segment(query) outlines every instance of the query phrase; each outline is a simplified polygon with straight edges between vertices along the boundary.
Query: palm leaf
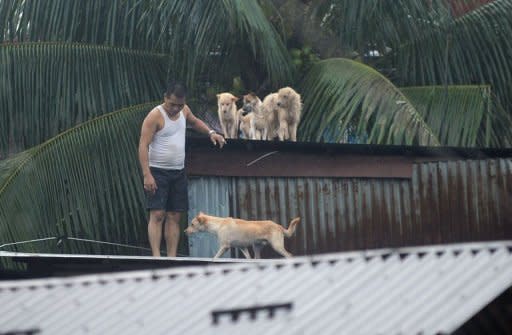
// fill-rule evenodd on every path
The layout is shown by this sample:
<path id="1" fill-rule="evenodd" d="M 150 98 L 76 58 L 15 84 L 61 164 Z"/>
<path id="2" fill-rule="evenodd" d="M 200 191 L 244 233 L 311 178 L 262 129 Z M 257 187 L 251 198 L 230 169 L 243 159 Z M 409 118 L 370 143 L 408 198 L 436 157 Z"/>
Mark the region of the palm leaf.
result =
<path id="1" fill-rule="evenodd" d="M 509 16 L 512 11 L 512 0 L 495 0 L 453 21 L 449 22 L 443 28 L 436 31 L 431 31 L 427 38 L 419 38 L 405 45 L 398 51 L 396 64 L 401 86 L 418 85 L 475 84 L 490 85 L 499 103 L 510 113 L 512 109 L 512 50 L 512 21 Z"/>
<path id="2" fill-rule="evenodd" d="M 440 26 L 452 19 L 445 0 L 396 0 L 392 1 L 384 0 L 330 0 L 321 2 L 317 12 L 326 26 L 330 27 L 339 37 L 342 43 L 362 55 L 369 49 L 384 51 L 387 46 L 396 49 L 405 42 L 415 40 L 429 34 L 434 30 L 439 30 Z M 330 6 L 324 5 L 326 1 Z"/>
<path id="3" fill-rule="evenodd" d="M 159 51 L 168 50 L 168 46 L 160 43 L 159 32 L 151 32 L 147 23 L 156 23 L 141 19 L 143 11 L 146 11 L 151 2 L 136 0 L 90 0 L 86 1 L 76 0 L 28 1 L 14 0 L 2 0 L 0 4 L 0 33 L 5 41 L 27 42 L 34 41 L 54 41 L 75 42 L 99 45 L 108 45 L 134 49 Z"/>
<path id="4" fill-rule="evenodd" d="M 494 0 L 458 18 L 453 17 L 449 1 L 443 0 L 426 1 L 422 0 L 362 0 L 358 1 L 342 0 L 327 1 L 331 6 L 322 6 L 325 10 L 319 12 L 325 24 L 338 34 L 340 41 L 351 50 L 355 50 L 362 57 L 372 50 L 379 50 L 384 57 L 384 70 L 391 72 L 394 82 L 399 86 L 462 85 L 490 85 L 497 98 L 496 102 L 511 114 L 512 108 L 512 41 L 510 37 L 512 33 L 512 21 L 509 16 L 512 11 L 512 0 Z"/>
<path id="5" fill-rule="evenodd" d="M 390 144 L 404 144 L 439 145 L 438 139 L 406 97 L 388 80 L 372 68 L 358 62 L 345 59 L 332 59 L 318 62 L 307 75 L 301 89 L 303 93 L 304 105 L 303 118 L 299 129 L 300 139 L 307 140 L 321 141 L 324 133 L 332 131 L 333 127 L 336 131 L 331 140 L 337 142 L 341 140 L 344 132 L 349 126 L 354 127 L 359 136 L 368 136 L 367 143 Z"/>
<path id="6" fill-rule="evenodd" d="M 512 135 L 509 131 L 512 127 L 512 123 L 509 115 L 495 103 L 489 86 L 450 86 L 446 87 L 436 86 L 428 86 L 426 87 L 405 87 L 400 89 L 413 104 L 431 128 L 437 135 L 443 145 L 450 146 L 473 147 L 508 147 L 512 142 Z M 500 133 L 504 136 L 495 136 Z"/>
<path id="7" fill-rule="evenodd" d="M 10 152 L 17 152 L 38 144 L 77 124 L 102 114 L 128 106 L 161 98 L 165 85 L 165 59 L 163 55 L 110 47 L 76 44 L 54 43 L 22 43 L 0 45 L 0 81 L 2 89 L 0 93 L 0 159 Z"/>
<path id="8" fill-rule="evenodd" d="M 75 237 L 137 245 L 145 245 L 147 236 L 142 184 L 137 155 L 138 136 L 143 118 L 156 103 L 151 103 L 127 108 L 95 119 L 73 128 L 32 149 L 0 162 L 0 245 L 11 242 L 65 235 Z M 64 251 L 71 253 L 130 253 L 126 249 L 98 247 L 94 245 L 79 243 L 69 243 Z M 48 251 L 58 251 L 53 240 L 51 243 L 35 244 L 25 244 L 14 250 L 27 252 Z"/>
<path id="9" fill-rule="evenodd" d="M 171 75 L 184 78 L 192 85 L 197 76 L 206 73 L 207 78 L 218 79 L 225 73 L 232 73 L 231 67 L 239 62 L 238 58 L 240 49 L 247 50 L 262 68 L 271 84 L 275 86 L 289 82 L 292 78 L 292 66 L 285 47 L 279 35 L 266 18 L 258 2 L 254 1 L 233 0 L 213 1 L 162 1 L 154 1 L 152 6 L 147 10 L 144 20 L 154 21 L 151 31 L 160 31 L 160 38 L 169 41 L 170 50 L 173 54 L 170 60 L 170 69 Z M 148 18 L 153 18 L 157 15 L 155 20 Z M 155 6 L 159 11 L 154 10 Z"/>

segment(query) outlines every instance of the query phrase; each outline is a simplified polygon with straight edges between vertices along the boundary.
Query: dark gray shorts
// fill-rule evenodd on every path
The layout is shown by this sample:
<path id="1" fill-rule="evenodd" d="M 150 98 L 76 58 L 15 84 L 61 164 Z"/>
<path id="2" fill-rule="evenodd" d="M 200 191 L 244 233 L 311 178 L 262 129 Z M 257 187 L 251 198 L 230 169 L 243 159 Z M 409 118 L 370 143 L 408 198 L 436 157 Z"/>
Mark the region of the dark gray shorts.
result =
<path id="1" fill-rule="evenodd" d="M 168 170 L 152 167 L 149 168 L 155 180 L 157 187 L 155 194 L 151 195 L 146 192 L 146 208 L 150 210 L 153 209 L 162 209 L 166 211 L 185 212 L 188 210 L 188 186 L 187 177 L 184 169 L 180 170 Z"/>

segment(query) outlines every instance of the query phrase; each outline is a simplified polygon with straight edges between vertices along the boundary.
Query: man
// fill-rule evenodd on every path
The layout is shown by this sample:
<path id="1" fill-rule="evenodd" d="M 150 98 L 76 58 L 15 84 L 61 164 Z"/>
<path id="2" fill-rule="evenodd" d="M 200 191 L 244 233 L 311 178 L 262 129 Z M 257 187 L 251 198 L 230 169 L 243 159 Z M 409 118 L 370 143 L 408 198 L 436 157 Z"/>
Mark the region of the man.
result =
<path id="1" fill-rule="evenodd" d="M 144 189 L 146 193 L 146 200 L 149 211 L 148 236 L 153 256 L 159 257 L 163 224 L 168 257 L 176 257 L 180 231 L 179 224 L 182 214 L 188 210 L 188 201 L 187 178 L 184 170 L 185 152 L 185 141 L 186 123 L 190 124 L 195 130 L 208 135 L 214 145 L 218 145 L 222 148 L 225 143 L 225 139 L 207 126 L 204 122 L 194 116 L 190 109 L 186 104 L 186 89 L 184 85 L 176 82 L 170 82 L 164 95 L 164 102 L 149 112 L 142 125 L 139 147 L 139 159 L 144 178 Z"/>

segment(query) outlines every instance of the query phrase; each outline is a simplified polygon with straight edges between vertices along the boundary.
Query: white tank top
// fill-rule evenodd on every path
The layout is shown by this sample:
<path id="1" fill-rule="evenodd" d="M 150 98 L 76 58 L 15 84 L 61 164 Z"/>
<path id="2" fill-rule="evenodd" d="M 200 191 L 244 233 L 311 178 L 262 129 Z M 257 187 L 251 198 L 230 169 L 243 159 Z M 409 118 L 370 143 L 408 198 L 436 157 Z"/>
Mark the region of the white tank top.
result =
<path id="1" fill-rule="evenodd" d="M 164 124 L 163 128 L 156 132 L 149 146 L 149 166 L 169 170 L 179 170 L 184 168 L 185 154 L 185 143 L 186 121 L 182 111 L 179 112 L 178 119 L 174 121 L 169 118 L 161 105 L 156 108 L 158 108 L 164 119 Z"/>

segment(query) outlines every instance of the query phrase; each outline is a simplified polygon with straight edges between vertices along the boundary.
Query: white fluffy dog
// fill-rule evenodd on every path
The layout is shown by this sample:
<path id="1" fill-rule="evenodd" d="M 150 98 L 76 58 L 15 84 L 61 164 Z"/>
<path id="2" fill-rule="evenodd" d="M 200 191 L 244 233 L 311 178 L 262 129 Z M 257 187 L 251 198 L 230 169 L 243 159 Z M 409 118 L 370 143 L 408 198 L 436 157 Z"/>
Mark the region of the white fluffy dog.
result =
<path id="1" fill-rule="evenodd" d="M 277 137 L 277 130 L 279 129 L 278 116 L 278 93 L 271 93 L 266 96 L 263 101 L 261 106 L 260 113 L 260 117 L 255 119 L 255 124 L 256 134 L 260 129 L 262 134 L 260 139 L 267 140 L 271 140 Z"/>
<path id="2" fill-rule="evenodd" d="M 279 125 L 278 134 L 279 140 L 282 141 L 287 140 L 296 141 L 297 128 L 300 121 L 302 108 L 301 97 L 297 92 L 290 87 L 284 87 L 279 90 L 277 94 L 277 116 Z"/>
<path id="3" fill-rule="evenodd" d="M 218 110 L 218 115 L 221 126 L 224 133 L 224 138 L 237 138 L 238 126 L 238 115 L 237 111 L 236 102 L 239 99 L 230 93 L 223 93 L 217 94 Z"/>

